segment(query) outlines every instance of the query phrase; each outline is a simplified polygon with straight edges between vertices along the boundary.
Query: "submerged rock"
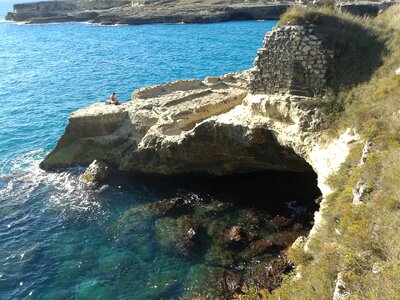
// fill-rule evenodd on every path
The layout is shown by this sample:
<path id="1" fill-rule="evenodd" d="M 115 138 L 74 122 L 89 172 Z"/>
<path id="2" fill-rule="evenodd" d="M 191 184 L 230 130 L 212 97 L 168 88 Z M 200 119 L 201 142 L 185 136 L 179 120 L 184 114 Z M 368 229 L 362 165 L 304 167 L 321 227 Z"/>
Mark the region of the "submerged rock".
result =
<path id="1" fill-rule="evenodd" d="M 225 283 L 228 291 L 231 292 L 239 292 L 240 290 L 242 280 L 240 276 L 237 274 L 229 271 L 225 273 Z"/>
<path id="2" fill-rule="evenodd" d="M 168 217 L 157 220 L 155 224 L 155 231 L 161 245 L 169 249 L 177 252 L 186 256 L 193 254 L 194 248 L 197 244 L 199 240 L 198 237 L 200 228 L 200 224 L 195 220 L 189 216 L 185 215 L 176 219 Z"/>
<path id="3" fill-rule="evenodd" d="M 242 227 L 238 226 L 232 226 L 223 232 L 222 236 L 222 240 L 226 243 L 227 247 L 231 248 L 235 248 L 239 247 L 244 246 L 245 243 L 247 243 L 247 238 L 246 233 Z"/>
<path id="4" fill-rule="evenodd" d="M 212 265 L 224 267 L 227 267 L 233 264 L 236 260 L 237 254 L 233 251 L 225 247 L 224 244 L 219 242 L 220 241 L 214 241 L 207 250 L 207 252 L 204 257 L 206 263 Z"/>
<path id="5" fill-rule="evenodd" d="M 212 265 L 204 264 L 197 264 L 191 267 L 187 275 L 187 279 L 191 284 L 184 289 L 185 291 L 182 299 L 198 299 L 200 295 L 204 295 L 206 291 L 207 296 L 208 295 L 207 299 L 228 299 L 228 292 L 226 288 L 225 278 L 226 272 L 224 268 Z M 206 297 L 205 296 L 200 298 L 202 299 Z"/>
<path id="6" fill-rule="evenodd" d="M 107 164 L 101 161 L 94 160 L 86 169 L 85 171 L 80 177 L 81 180 L 91 183 L 97 183 L 104 182 L 108 177 L 110 172 L 109 167 Z"/>
<path id="7" fill-rule="evenodd" d="M 291 219 L 280 215 L 277 215 L 271 219 L 271 222 L 276 228 L 281 229 L 286 227 L 292 224 L 292 220 Z"/>
<path id="8" fill-rule="evenodd" d="M 124 213 L 120 219 L 125 222 L 131 219 L 144 218 L 156 218 L 168 216 L 178 216 L 183 214 L 187 214 L 191 213 L 192 209 L 192 203 L 183 197 L 174 197 L 154 202 L 146 203 L 133 207 L 124 212 Z"/>
<path id="9" fill-rule="evenodd" d="M 147 210 L 152 213 L 156 216 L 158 217 L 160 216 L 175 215 L 183 213 L 187 213 L 189 209 L 191 206 L 191 202 L 182 197 L 174 197 L 176 198 L 166 199 L 145 205 L 143 209 Z"/>
<path id="10" fill-rule="evenodd" d="M 283 279 L 282 275 L 289 273 L 293 268 L 293 264 L 285 255 L 281 255 L 276 258 L 269 261 L 258 264 L 251 266 L 248 270 L 248 276 L 250 284 L 257 286 L 260 288 L 265 288 L 271 291 L 280 285 Z"/>
<path id="11" fill-rule="evenodd" d="M 256 258 L 266 253 L 270 253 L 278 248 L 272 241 L 268 240 L 256 240 L 252 242 L 249 245 L 241 254 L 242 259 L 246 260 L 250 260 L 251 259 Z"/>

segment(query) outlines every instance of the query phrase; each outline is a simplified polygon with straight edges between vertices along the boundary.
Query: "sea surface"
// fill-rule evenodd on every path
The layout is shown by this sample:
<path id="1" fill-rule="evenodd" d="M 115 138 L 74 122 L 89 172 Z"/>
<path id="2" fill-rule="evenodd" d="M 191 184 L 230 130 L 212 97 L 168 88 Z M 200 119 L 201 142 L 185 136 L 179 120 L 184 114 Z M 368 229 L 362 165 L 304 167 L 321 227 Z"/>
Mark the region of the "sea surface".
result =
<path id="1" fill-rule="evenodd" d="M 109 184 L 99 187 L 91 187 L 79 181 L 80 167 L 47 174 L 38 168 L 38 164 L 54 146 L 66 126 L 69 114 L 77 109 L 106 99 L 114 89 L 120 101 L 128 101 L 133 90 L 140 87 L 181 79 L 199 78 L 244 70 L 252 66 L 252 62 L 266 32 L 274 26 L 277 21 L 250 21 L 195 25 L 176 24 L 172 25 L 106 26 L 73 23 L 65 24 L 28 25 L 0 21 L 0 23 L 0 154 L 0 299 L 148 299 L 175 299 L 183 293 L 195 288 L 199 278 L 207 277 L 211 268 L 200 258 L 181 257 L 163 249 L 153 231 L 139 227 L 148 221 L 138 217 L 133 221 L 135 234 L 121 233 L 120 228 L 128 211 L 142 204 L 180 195 L 193 200 L 201 206 L 201 197 L 219 197 L 221 201 L 239 194 L 244 198 L 251 185 L 231 187 L 230 180 L 219 181 L 195 180 L 166 180 L 158 178 L 113 178 Z M 266 175 L 258 184 L 268 190 L 268 184 L 279 185 L 285 190 L 285 179 Z M 0 0 L 0 19 L 16 1 Z M 284 198 L 281 203 L 296 200 L 294 194 L 286 197 L 275 190 L 268 197 Z"/>

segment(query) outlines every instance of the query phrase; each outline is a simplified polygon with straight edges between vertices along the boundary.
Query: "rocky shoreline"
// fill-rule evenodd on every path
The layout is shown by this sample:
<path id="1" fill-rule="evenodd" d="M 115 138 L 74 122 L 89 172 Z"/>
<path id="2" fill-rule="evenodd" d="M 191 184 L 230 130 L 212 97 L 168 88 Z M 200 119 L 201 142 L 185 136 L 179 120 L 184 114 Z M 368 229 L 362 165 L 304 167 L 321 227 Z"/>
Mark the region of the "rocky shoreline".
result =
<path id="1" fill-rule="evenodd" d="M 196 262 L 182 295 L 182 299 L 192 299 L 194 295 L 207 293 L 211 298 L 232 299 L 235 293 L 241 293 L 243 285 L 258 286 L 272 291 L 281 283 L 282 276 L 293 270 L 293 263 L 283 253 L 298 237 L 307 235 L 312 225 L 313 212 L 319 207 L 313 200 L 321 194 L 315 184 L 315 174 L 310 173 L 262 172 L 258 173 L 225 177 L 200 178 L 194 183 L 189 180 L 180 179 L 170 180 L 170 184 L 177 183 L 181 188 L 175 197 L 157 201 L 146 202 L 128 209 L 115 221 L 112 234 L 116 241 L 116 245 L 134 251 L 138 244 L 149 244 L 148 240 L 143 240 L 143 232 L 147 232 L 146 238 L 156 242 L 162 252 L 189 262 Z M 294 187 L 289 190 L 282 190 L 282 181 Z"/>
<path id="2" fill-rule="evenodd" d="M 305 172 L 313 170 L 318 171 L 314 149 L 321 144 L 321 132 L 324 127 L 324 115 L 319 108 L 320 94 L 323 93 L 328 66 L 333 54 L 322 43 L 316 35 L 314 25 L 300 26 L 279 26 L 266 35 L 263 47 L 257 54 L 253 69 L 235 74 L 229 74 L 219 77 L 208 77 L 204 80 L 187 80 L 139 89 L 132 94 L 132 101 L 119 106 L 113 106 L 97 103 L 71 114 L 66 130 L 56 147 L 41 164 L 42 169 L 50 169 L 80 165 L 88 165 L 95 159 L 105 162 L 119 172 L 155 175 L 161 174 L 166 175 L 189 173 L 223 175 L 269 170 Z"/>
<path id="3" fill-rule="evenodd" d="M 32 23 L 77 22 L 85 22 L 98 23 L 106 25 L 121 24 L 128 24 L 133 25 L 159 23 L 209 23 L 238 20 L 252 20 L 277 19 L 292 5 L 299 4 L 312 6 L 319 2 L 301 1 L 282 1 L 267 3 L 260 0 L 245 1 L 227 0 L 222 1 L 216 0 L 136 0 L 132 1 L 122 0 L 82 0 L 58 1 L 44 1 L 31 3 L 15 4 L 12 12 L 7 13 L 6 20 L 19 22 Z M 336 2 L 337 9 L 361 15 L 375 16 L 383 9 L 395 2 Z"/>

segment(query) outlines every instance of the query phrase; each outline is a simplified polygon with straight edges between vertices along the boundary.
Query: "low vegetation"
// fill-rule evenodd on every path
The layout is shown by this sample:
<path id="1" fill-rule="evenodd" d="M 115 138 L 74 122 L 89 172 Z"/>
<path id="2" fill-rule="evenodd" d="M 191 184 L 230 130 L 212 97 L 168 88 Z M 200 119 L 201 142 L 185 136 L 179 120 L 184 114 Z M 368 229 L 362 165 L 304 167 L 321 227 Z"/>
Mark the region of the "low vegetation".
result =
<path id="1" fill-rule="evenodd" d="M 400 75 L 395 74 L 400 65 L 400 4 L 391 7 L 373 20 L 360 18 L 345 14 L 336 15 L 329 9 L 310 9 L 297 8 L 290 11 L 282 18 L 281 25 L 290 22 L 299 24 L 308 21 L 332 27 L 328 24 L 338 24 L 331 30 L 338 31 L 330 43 L 345 55 L 334 63 L 341 63 L 335 68 L 342 75 L 330 78 L 329 106 L 327 112 L 331 113 L 331 134 L 341 132 L 347 127 L 355 128 L 364 139 L 372 142 L 372 150 L 365 163 L 359 164 L 363 145 L 356 145 L 338 173 L 330 178 L 330 183 L 335 191 L 324 202 L 322 212 L 324 221 L 317 233 L 311 240 L 308 253 L 297 250 L 287 252 L 298 267 L 298 277 L 293 274 L 285 279 L 281 287 L 273 292 L 267 299 L 332 299 L 338 275 L 340 273 L 350 299 L 400 299 L 400 189 L 398 173 L 400 175 Z M 361 180 L 367 188 L 362 204 L 356 205 L 352 204 L 354 189 Z M 349 73 L 344 75 L 347 64 Z M 347 60 L 355 56 L 360 56 L 353 60 Z"/>
<path id="2" fill-rule="evenodd" d="M 322 203 L 320 211 L 323 221 L 316 232 L 310 240 L 306 252 L 302 247 L 290 248 L 286 253 L 296 266 L 295 270 L 284 278 L 281 286 L 273 291 L 261 290 L 256 287 L 244 286 L 235 299 L 262 299 L 297 300 L 332 299 L 339 275 L 344 286 L 344 293 L 348 299 L 399 299 L 400 291 L 400 188 L 399 180 L 400 168 L 400 74 L 396 74 L 396 70 L 400 70 L 400 3 L 389 8 L 374 19 L 357 17 L 346 13 L 337 13 L 330 7 L 311 8 L 293 7 L 282 17 L 278 25 L 315 23 L 317 32 L 327 48 L 335 50 L 335 58 L 330 67 L 328 81 L 328 90 L 321 102 L 324 110 L 330 118 L 328 136 L 337 136 L 347 128 L 354 128 L 364 141 L 372 142 L 371 152 L 364 163 L 360 165 L 360 159 L 364 147 L 363 143 L 354 145 L 346 161 L 338 172 L 329 178 L 329 183 L 334 191 Z M 366 190 L 361 204 L 353 205 L 353 190 L 362 181 Z"/>

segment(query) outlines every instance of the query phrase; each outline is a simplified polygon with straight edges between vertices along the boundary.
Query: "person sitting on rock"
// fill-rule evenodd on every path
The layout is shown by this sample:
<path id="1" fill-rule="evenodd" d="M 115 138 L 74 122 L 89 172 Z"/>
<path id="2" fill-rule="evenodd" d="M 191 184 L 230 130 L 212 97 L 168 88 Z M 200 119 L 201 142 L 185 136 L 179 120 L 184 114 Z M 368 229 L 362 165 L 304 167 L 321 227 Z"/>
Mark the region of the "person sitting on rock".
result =
<path id="1" fill-rule="evenodd" d="M 115 94 L 114 90 L 110 96 L 110 99 L 106 101 L 106 104 L 111 104 L 120 105 L 120 103 L 117 99 L 116 96 L 116 92 Z"/>

